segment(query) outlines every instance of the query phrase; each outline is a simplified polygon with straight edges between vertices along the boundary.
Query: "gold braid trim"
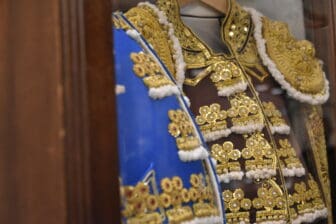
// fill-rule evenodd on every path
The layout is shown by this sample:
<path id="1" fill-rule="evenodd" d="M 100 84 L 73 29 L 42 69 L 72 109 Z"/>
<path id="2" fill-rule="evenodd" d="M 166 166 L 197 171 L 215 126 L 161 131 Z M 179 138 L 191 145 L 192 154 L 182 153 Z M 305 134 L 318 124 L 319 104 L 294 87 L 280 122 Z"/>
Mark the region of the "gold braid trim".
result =
<path id="1" fill-rule="evenodd" d="M 322 190 L 324 195 L 324 197 L 328 210 L 328 223 L 330 224 L 334 223 L 332 215 L 332 205 L 331 200 L 330 183 L 328 165 L 325 137 L 324 128 L 322 117 L 322 108 L 319 106 L 307 106 L 305 109 L 306 126 L 308 133 L 313 154 L 316 170 L 317 168 L 318 177 L 322 186 Z"/>
<path id="2" fill-rule="evenodd" d="M 127 18 L 135 27 L 142 35 L 153 47 L 155 51 L 159 57 L 166 66 L 171 74 L 175 74 L 175 70 L 173 58 L 173 49 L 172 45 L 171 40 L 169 40 L 166 27 L 164 27 L 159 23 L 159 19 L 156 15 L 152 10 L 152 9 L 146 6 L 139 6 L 129 10 L 125 15 Z"/>

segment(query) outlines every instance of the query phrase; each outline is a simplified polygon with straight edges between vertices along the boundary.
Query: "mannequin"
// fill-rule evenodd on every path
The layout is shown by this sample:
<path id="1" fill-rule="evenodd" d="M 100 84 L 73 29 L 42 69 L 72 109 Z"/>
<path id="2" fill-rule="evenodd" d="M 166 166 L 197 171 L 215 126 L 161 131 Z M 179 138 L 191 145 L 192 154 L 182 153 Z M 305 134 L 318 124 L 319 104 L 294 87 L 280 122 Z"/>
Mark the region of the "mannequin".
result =
<path id="1" fill-rule="evenodd" d="M 181 8 L 181 17 L 185 24 L 191 28 L 201 39 L 205 41 L 208 46 L 218 52 L 222 52 L 227 50 L 220 38 L 220 24 L 221 19 L 223 19 L 225 15 L 221 12 L 201 1 L 194 1 L 184 4 Z"/>
<path id="2" fill-rule="evenodd" d="M 198 1 L 198 3 L 202 2 L 202 3 L 206 4 L 219 12 L 224 13 L 228 10 L 227 9 L 228 5 L 226 0 L 221 1 L 215 0 L 200 0 L 196 1 L 190 0 L 179 0 L 180 5 L 183 6 L 192 2 L 197 3 Z"/>

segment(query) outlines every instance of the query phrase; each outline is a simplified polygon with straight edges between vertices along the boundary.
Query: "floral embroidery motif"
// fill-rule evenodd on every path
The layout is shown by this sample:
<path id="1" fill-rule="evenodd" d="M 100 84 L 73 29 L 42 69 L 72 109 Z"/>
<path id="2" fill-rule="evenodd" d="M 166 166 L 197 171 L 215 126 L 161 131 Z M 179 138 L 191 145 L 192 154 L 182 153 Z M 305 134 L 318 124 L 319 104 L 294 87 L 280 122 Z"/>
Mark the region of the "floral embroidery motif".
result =
<path id="1" fill-rule="evenodd" d="M 224 200 L 226 211 L 226 215 L 227 221 L 229 224 L 238 223 L 250 223 L 250 215 L 249 211 L 252 207 L 252 203 L 250 199 L 246 198 L 245 199 L 245 194 L 243 190 L 241 189 L 237 189 L 233 192 L 229 190 L 225 190 L 222 194 Z"/>
<path id="2" fill-rule="evenodd" d="M 234 63 L 227 60 L 218 60 L 220 61 L 214 63 L 208 67 L 205 71 L 207 73 L 211 74 L 210 78 L 217 88 L 219 97 L 220 96 L 229 96 L 235 93 L 244 91 L 247 87 L 247 83 L 244 78 L 241 68 L 240 68 Z"/>
<path id="3" fill-rule="evenodd" d="M 305 182 L 295 183 L 294 187 L 295 191 L 292 195 L 289 195 L 289 200 L 292 205 L 296 205 L 298 212 L 294 216 L 296 223 L 314 222 L 317 218 L 326 218 L 328 215 L 328 209 L 326 208 L 322 198 L 318 184 L 314 181 L 311 175 L 309 175 L 308 186 Z"/>
<path id="4" fill-rule="evenodd" d="M 283 134 L 289 134 L 290 130 L 290 128 L 286 123 L 286 122 L 282 117 L 281 112 L 275 107 L 274 103 L 270 102 L 263 102 L 263 105 L 265 113 L 269 120 L 270 120 L 271 126 L 270 126 L 272 134 L 276 133 Z"/>
<path id="5" fill-rule="evenodd" d="M 257 209 L 256 215 L 256 219 L 257 223 L 261 223 L 265 222 L 266 223 L 272 221 L 286 220 L 287 214 L 286 199 L 280 187 L 272 180 L 269 180 L 264 182 L 257 192 L 258 197 L 253 199 L 252 203 L 254 208 Z"/>
<path id="6" fill-rule="evenodd" d="M 199 112 L 201 114 L 196 117 L 196 123 L 199 125 L 203 135 L 206 141 L 213 141 L 219 139 L 219 138 L 228 136 L 231 132 L 230 129 L 227 128 L 227 124 L 226 120 L 227 116 L 227 112 L 225 110 L 221 110 L 219 104 L 216 103 L 209 106 L 204 106 L 200 107 Z"/>
<path id="7" fill-rule="evenodd" d="M 169 119 L 170 117 L 171 122 L 168 127 L 169 133 L 176 138 L 177 147 L 181 150 L 187 151 L 192 150 L 200 146 L 200 142 L 198 138 L 196 137 L 194 129 L 189 118 L 186 114 L 186 113 L 181 110 L 170 110 L 168 113 Z"/>
<path id="8" fill-rule="evenodd" d="M 289 176 L 294 177 L 292 176 L 297 176 L 299 177 L 304 175 L 305 174 L 305 170 L 301 162 L 298 158 L 294 149 L 289 142 L 288 139 L 280 139 L 279 141 L 279 145 L 282 146 L 278 149 L 278 153 L 279 157 L 283 159 L 285 161 L 281 161 L 280 166 L 281 164 L 282 171 L 284 176 Z"/>
<path id="9" fill-rule="evenodd" d="M 191 186 L 189 189 L 185 187 L 183 181 L 178 175 L 171 178 L 163 178 L 160 183 L 161 188 L 162 190 L 160 194 L 156 193 L 152 193 L 152 191 L 147 183 L 140 182 L 135 186 L 123 186 L 121 189 L 121 195 L 124 202 L 123 205 L 124 209 L 122 212 L 123 217 L 126 219 L 128 224 L 150 223 L 157 224 L 162 224 L 166 216 L 169 223 L 178 224 L 195 220 L 212 220 L 217 223 L 219 219 L 219 212 L 214 203 L 214 196 L 211 184 L 207 176 L 205 177 L 201 174 L 192 174 L 190 177 L 190 182 Z"/>
<path id="10" fill-rule="evenodd" d="M 264 127 L 264 122 L 263 115 L 260 108 L 256 102 L 244 93 L 240 93 L 233 96 L 234 97 L 230 97 L 230 101 L 231 107 L 227 112 L 229 118 L 231 118 L 232 124 L 231 131 L 237 133 L 242 134 L 247 133 L 251 133 L 257 131 L 261 131 Z"/>
<path id="11" fill-rule="evenodd" d="M 159 202 L 158 197 L 150 193 L 149 186 L 142 182 L 139 182 L 135 187 L 131 186 L 122 187 L 121 194 L 125 201 L 125 208 L 122 212 L 123 216 L 127 219 L 128 224 L 146 223 L 161 224 L 162 222 L 162 218 L 160 214 L 156 211 L 159 206 Z"/>
<path id="12" fill-rule="evenodd" d="M 168 130 L 171 135 L 176 138 L 176 145 L 179 150 L 178 155 L 182 161 L 190 161 L 203 159 L 207 158 L 209 154 L 206 149 L 202 146 L 199 138 L 196 134 L 196 130 L 186 112 L 179 109 L 177 110 L 168 110 L 168 116 L 171 122 L 168 126 Z"/>
<path id="13" fill-rule="evenodd" d="M 178 95 L 179 91 L 177 87 L 165 74 L 157 62 L 148 54 L 141 52 L 139 53 L 131 53 L 131 59 L 134 63 L 133 70 L 135 74 L 139 77 L 143 79 L 144 84 L 149 88 L 149 94 L 152 98 L 156 99 L 160 99 L 167 96 L 174 95 L 172 94 Z"/>
<path id="14" fill-rule="evenodd" d="M 245 161 L 246 175 L 247 178 L 257 179 L 262 178 L 268 178 L 276 175 L 276 158 L 274 150 L 267 140 L 265 139 L 263 134 L 259 133 L 255 133 L 249 137 L 247 135 L 243 136 L 246 138 L 246 147 L 242 151 L 242 157 L 247 160 Z"/>
<path id="15" fill-rule="evenodd" d="M 216 172 L 219 177 L 219 180 L 224 182 L 225 183 L 229 183 L 231 179 L 232 180 L 240 180 L 243 178 L 244 174 L 241 170 L 241 166 L 239 162 L 238 161 L 239 158 L 241 158 L 241 153 L 238 149 L 234 149 L 234 146 L 232 142 L 228 141 L 225 141 L 222 146 L 218 144 L 213 145 L 211 148 L 211 153 L 212 157 L 216 160 Z"/>

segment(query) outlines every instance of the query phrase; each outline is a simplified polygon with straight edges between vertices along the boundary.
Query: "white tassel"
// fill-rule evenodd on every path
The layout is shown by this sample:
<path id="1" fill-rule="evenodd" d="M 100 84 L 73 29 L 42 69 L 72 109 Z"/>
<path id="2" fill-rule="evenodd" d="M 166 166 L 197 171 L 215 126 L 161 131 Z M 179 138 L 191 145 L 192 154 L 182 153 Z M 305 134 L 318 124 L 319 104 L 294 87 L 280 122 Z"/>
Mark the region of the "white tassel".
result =
<path id="1" fill-rule="evenodd" d="M 270 127 L 272 134 L 278 133 L 279 134 L 286 134 L 286 135 L 290 134 L 290 127 L 288 125 L 284 124 L 282 125 L 276 126 L 272 126 Z"/>
<path id="2" fill-rule="evenodd" d="M 228 87 L 224 87 L 220 89 L 219 88 L 218 95 L 220 96 L 227 97 L 238 92 L 242 92 L 246 90 L 247 88 L 247 83 L 245 82 L 242 82 L 238 83 L 234 85 Z"/>
<path id="3" fill-rule="evenodd" d="M 233 126 L 231 127 L 231 131 L 234 133 L 240 134 L 251 133 L 256 131 L 260 131 L 264 128 L 264 124 L 262 123 L 257 124 L 259 123 L 254 124 L 256 123 L 249 123 L 249 124 L 242 126 Z"/>
<path id="4" fill-rule="evenodd" d="M 285 224 L 288 222 L 281 220 L 277 221 L 268 221 L 257 223 L 260 224 Z"/>
<path id="5" fill-rule="evenodd" d="M 284 176 L 287 177 L 300 177 L 305 175 L 305 170 L 302 166 L 301 168 L 283 168 L 282 171 Z"/>
<path id="6" fill-rule="evenodd" d="M 217 140 L 223 137 L 226 137 L 230 135 L 231 134 L 231 130 L 229 129 L 226 129 L 222 130 L 210 132 L 203 134 L 203 136 L 206 142 L 209 142 Z"/>
<path id="7" fill-rule="evenodd" d="M 189 98 L 185 95 L 183 95 L 183 98 L 186 103 L 187 106 L 190 107 L 191 103 Z"/>
<path id="8" fill-rule="evenodd" d="M 126 92 L 126 89 L 124 85 L 119 85 L 118 83 L 115 87 L 115 91 L 116 95 L 118 95 L 122 94 Z"/>
<path id="9" fill-rule="evenodd" d="M 306 213 L 298 216 L 292 223 L 295 224 L 308 223 L 312 223 L 316 220 L 320 218 L 327 218 L 328 214 L 328 212 L 327 208 L 323 208 L 325 209 L 316 210 L 312 212 Z"/>
<path id="10" fill-rule="evenodd" d="M 273 77 L 281 86 L 281 87 L 287 91 L 288 95 L 301 102 L 308 103 L 314 105 L 323 104 L 328 100 L 329 96 L 329 83 L 324 73 L 325 86 L 324 95 L 313 95 L 305 94 L 297 90 L 290 85 L 285 79 L 285 78 L 277 68 L 275 63 L 271 60 L 267 53 L 266 46 L 266 41 L 263 37 L 262 32 L 262 17 L 264 16 L 254 9 L 250 8 L 243 8 L 250 13 L 253 22 L 255 26 L 254 32 L 254 36 L 259 54 L 262 60 L 264 65 L 267 66 Z"/>
<path id="11" fill-rule="evenodd" d="M 223 222 L 224 221 L 220 218 L 222 217 L 215 216 L 211 216 L 209 217 L 195 218 L 192 220 L 187 221 L 183 222 L 180 223 L 182 224 L 218 224 Z"/>
<path id="12" fill-rule="evenodd" d="M 276 175 L 276 170 L 272 169 L 264 168 L 265 169 L 261 169 L 251 170 L 246 172 L 246 177 L 250 179 L 264 179 L 272 177 Z"/>
<path id="13" fill-rule="evenodd" d="M 168 96 L 174 95 L 178 95 L 180 94 L 179 90 L 177 86 L 169 85 L 165 85 L 167 86 L 164 86 L 156 88 L 150 88 L 149 91 L 149 96 L 154 99 L 161 99 Z"/>
<path id="14" fill-rule="evenodd" d="M 141 42 L 141 37 L 139 32 L 134 29 L 130 29 L 126 31 L 126 34 L 133 39 L 139 43 Z"/>
<path id="15" fill-rule="evenodd" d="M 199 147 L 193 150 L 187 151 L 179 150 L 178 153 L 180 159 L 185 162 L 193 161 L 197 160 L 201 160 L 206 159 L 209 155 L 207 150 L 202 146 Z"/>
<path id="16" fill-rule="evenodd" d="M 228 183 L 232 180 L 242 180 L 244 175 L 244 172 L 240 171 L 233 171 L 235 172 L 230 172 L 226 174 L 222 174 L 218 176 L 219 181 L 224 183 Z"/>

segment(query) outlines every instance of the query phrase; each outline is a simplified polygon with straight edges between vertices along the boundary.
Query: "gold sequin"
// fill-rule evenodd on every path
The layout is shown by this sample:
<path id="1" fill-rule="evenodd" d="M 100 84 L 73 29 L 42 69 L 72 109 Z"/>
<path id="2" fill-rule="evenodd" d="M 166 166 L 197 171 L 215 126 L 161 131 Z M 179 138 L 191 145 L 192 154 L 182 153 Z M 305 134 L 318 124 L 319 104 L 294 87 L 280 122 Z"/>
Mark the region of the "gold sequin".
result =
<path id="1" fill-rule="evenodd" d="M 260 59 L 256 45 L 256 42 L 252 34 L 253 34 L 254 26 L 252 22 L 251 17 L 241 6 L 234 1 L 230 1 L 230 6 L 231 8 L 222 26 L 222 30 L 221 31 L 225 44 L 229 46 L 230 49 L 239 62 L 243 67 L 246 73 L 253 76 L 262 81 L 268 76 L 268 73 L 262 65 L 261 59 Z"/>

